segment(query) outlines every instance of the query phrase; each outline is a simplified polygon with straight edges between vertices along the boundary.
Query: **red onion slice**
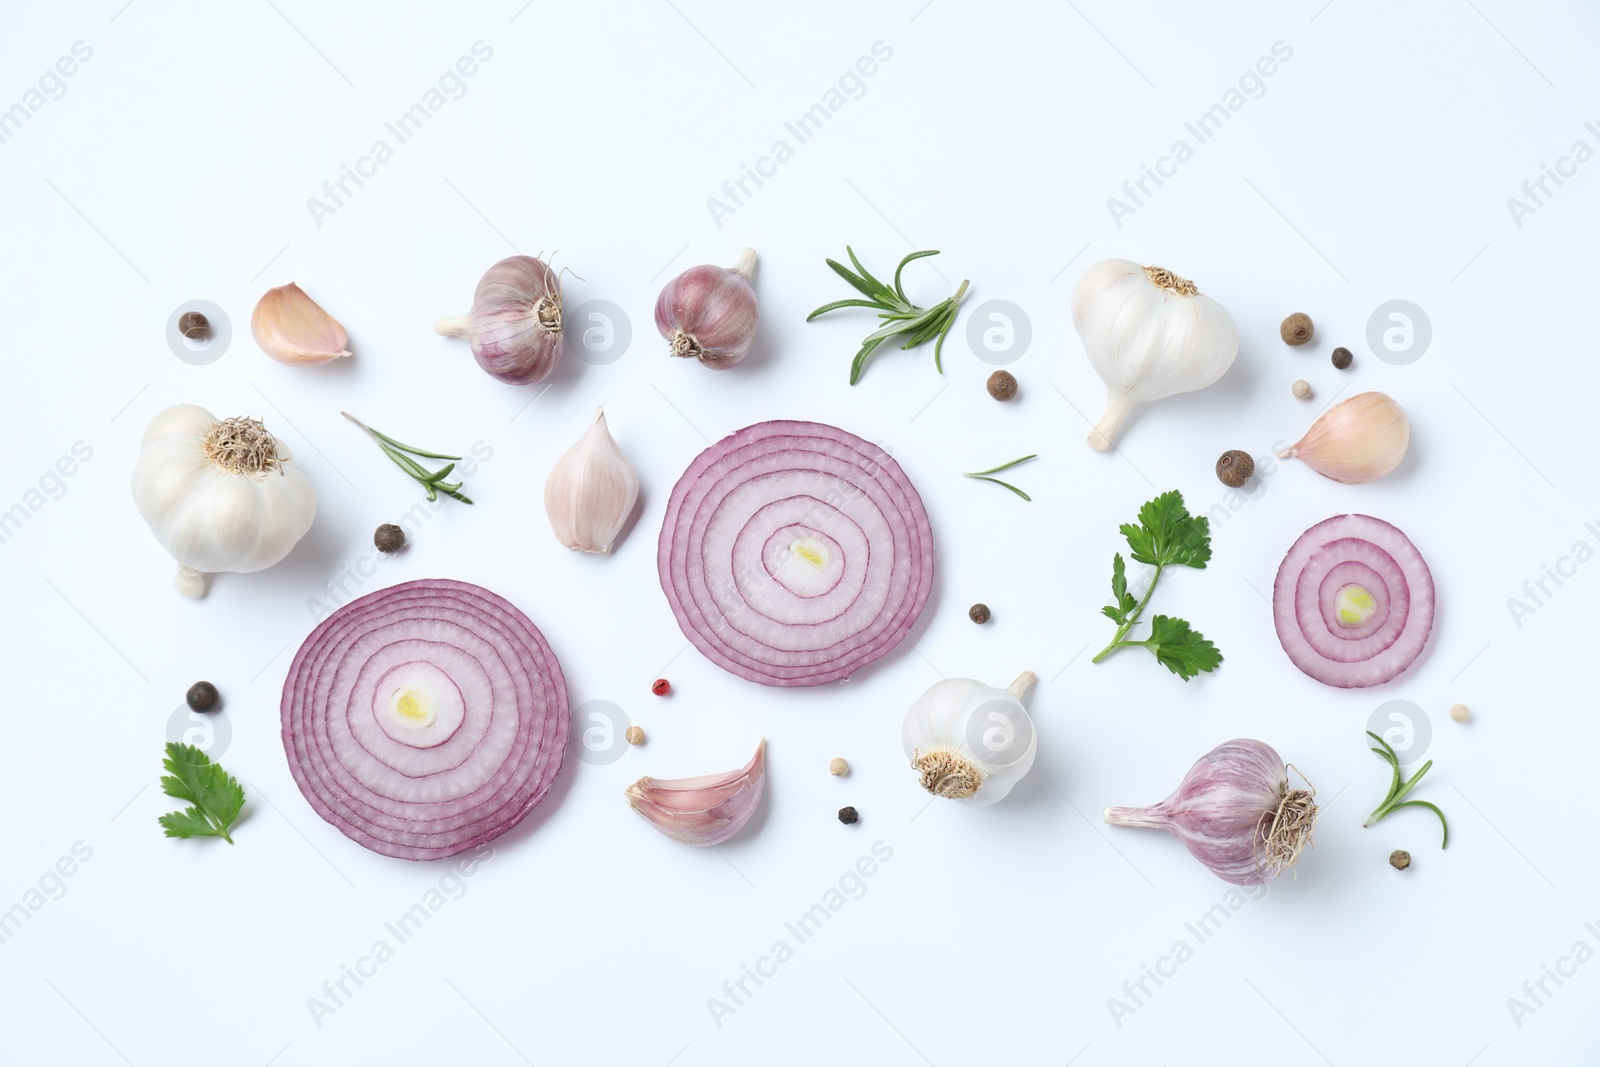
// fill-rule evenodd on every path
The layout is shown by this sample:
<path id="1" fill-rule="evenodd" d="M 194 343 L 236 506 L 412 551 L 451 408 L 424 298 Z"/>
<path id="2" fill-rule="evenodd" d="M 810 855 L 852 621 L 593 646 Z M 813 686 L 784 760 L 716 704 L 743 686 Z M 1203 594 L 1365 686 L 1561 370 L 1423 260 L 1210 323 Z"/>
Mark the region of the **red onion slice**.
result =
<path id="1" fill-rule="evenodd" d="M 417 860 L 447 857 L 492 839 L 515 825 L 543 798 L 561 767 L 570 722 L 564 676 L 542 635 L 518 609 L 484 588 L 454 580 L 421 580 L 381 590 L 343 606 L 318 625 L 299 650 L 287 675 L 281 704 L 282 734 L 290 769 L 301 790 L 318 814 L 363 846 L 387 856 Z"/>
<path id="2" fill-rule="evenodd" d="M 1431 632 L 1435 608 L 1435 591 L 1430 569 L 1412 542 L 1393 525 L 1366 515 L 1342 515 L 1325 520 L 1306 531 L 1289 550 L 1279 568 L 1274 587 L 1273 603 L 1278 639 L 1293 663 L 1311 678 L 1336 687 L 1355 688 L 1383 684 L 1406 670 L 1421 653 Z"/>
<path id="3" fill-rule="evenodd" d="M 912 629 L 930 593 L 933 574 L 933 536 L 922 501 L 897 463 L 883 449 L 839 428 L 811 422 L 772 421 L 743 428 L 702 452 L 681 476 L 668 502 L 658 550 L 658 567 L 663 589 L 685 635 L 707 658 L 740 677 L 773 686 L 806 686 L 841 680 L 895 648 Z"/>

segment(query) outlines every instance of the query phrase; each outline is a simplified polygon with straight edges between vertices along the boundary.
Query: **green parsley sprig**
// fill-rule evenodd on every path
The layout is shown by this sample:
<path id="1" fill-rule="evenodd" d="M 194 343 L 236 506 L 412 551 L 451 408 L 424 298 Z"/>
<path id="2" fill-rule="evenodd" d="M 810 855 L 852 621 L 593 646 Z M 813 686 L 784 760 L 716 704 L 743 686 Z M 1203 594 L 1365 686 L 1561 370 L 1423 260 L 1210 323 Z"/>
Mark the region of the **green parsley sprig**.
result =
<path id="1" fill-rule="evenodd" d="M 193 746 L 168 742 L 163 766 L 170 774 L 160 779 L 164 794 L 194 805 L 185 810 L 160 816 L 158 821 L 164 827 L 166 836 L 175 838 L 220 837 L 232 844 L 229 829 L 241 811 L 245 799 L 243 790 L 235 778 L 209 759 L 205 753 Z"/>
<path id="2" fill-rule="evenodd" d="M 1439 818 L 1443 828 L 1442 849 L 1448 846 L 1448 823 L 1442 810 L 1428 801 L 1404 799 L 1434 764 L 1430 759 L 1407 781 L 1402 782 L 1399 759 L 1393 748 L 1384 738 L 1368 730 L 1367 735 L 1378 743 L 1381 748 L 1370 748 L 1391 766 L 1392 774 L 1390 787 L 1384 800 L 1365 822 L 1364 827 L 1369 828 L 1401 807 L 1415 806 L 1432 810 Z"/>
<path id="3" fill-rule="evenodd" d="M 867 299 L 843 299 L 824 305 L 806 317 L 808 322 L 826 313 L 846 307 L 865 307 L 877 309 L 885 324 L 865 338 L 852 364 L 849 381 L 852 386 L 858 382 L 867 361 L 881 344 L 893 337 L 905 336 L 904 349 L 910 349 L 936 338 L 934 355 L 936 368 L 942 375 L 942 344 L 957 316 L 959 306 L 967 291 L 970 282 L 964 280 L 953 296 L 929 308 L 921 308 L 908 300 L 901 283 L 901 275 L 906 265 L 914 260 L 940 254 L 937 250 L 916 251 L 903 258 L 895 271 L 892 289 L 874 277 L 860 262 L 848 245 L 847 254 L 857 274 L 831 258 L 826 260 L 827 265 Z"/>
<path id="4" fill-rule="evenodd" d="M 1154 654 L 1160 663 L 1186 681 L 1203 672 L 1213 671 L 1223 660 L 1217 648 L 1184 620 L 1162 615 L 1153 616 L 1149 638 L 1140 641 L 1126 639 L 1148 604 L 1165 569 L 1173 565 L 1204 569 L 1211 555 L 1208 519 L 1189 515 L 1179 491 L 1169 491 L 1144 504 L 1139 511 L 1139 525 L 1123 524 L 1119 527 L 1135 561 L 1155 568 L 1142 599 L 1129 594 L 1125 562 L 1121 554 L 1115 554 L 1111 586 L 1115 603 L 1102 608 L 1102 613 L 1119 625 L 1113 640 L 1091 661 L 1097 664 L 1122 647 L 1144 647 Z"/>

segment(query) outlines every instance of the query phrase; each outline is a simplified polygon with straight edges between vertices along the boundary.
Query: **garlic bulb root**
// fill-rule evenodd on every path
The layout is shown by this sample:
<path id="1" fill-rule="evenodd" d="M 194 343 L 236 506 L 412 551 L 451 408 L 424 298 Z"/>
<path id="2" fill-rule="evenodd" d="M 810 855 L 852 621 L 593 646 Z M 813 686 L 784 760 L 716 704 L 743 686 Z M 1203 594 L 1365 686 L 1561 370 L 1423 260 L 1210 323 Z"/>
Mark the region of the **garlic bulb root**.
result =
<path id="1" fill-rule="evenodd" d="M 941 747 L 915 756 L 912 766 L 920 772 L 920 783 L 925 790 L 934 795 L 954 799 L 961 799 L 972 796 L 981 788 L 985 776 L 967 758 L 952 749 Z"/>

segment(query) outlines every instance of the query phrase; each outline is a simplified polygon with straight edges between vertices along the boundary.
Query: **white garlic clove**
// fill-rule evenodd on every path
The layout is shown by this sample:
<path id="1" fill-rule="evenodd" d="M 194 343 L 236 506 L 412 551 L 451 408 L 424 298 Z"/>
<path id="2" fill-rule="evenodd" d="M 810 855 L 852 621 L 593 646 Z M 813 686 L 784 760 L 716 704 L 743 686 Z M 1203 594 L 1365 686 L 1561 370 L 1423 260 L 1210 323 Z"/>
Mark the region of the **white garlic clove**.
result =
<path id="1" fill-rule="evenodd" d="M 1037 738 L 1022 698 L 1036 680 L 1035 673 L 1026 670 L 1005 690 L 970 679 L 946 679 L 931 686 L 908 712 L 901 728 L 903 748 L 924 789 L 933 795 L 981 806 L 1001 801 L 1030 769 L 1036 756 Z"/>
<path id="2" fill-rule="evenodd" d="M 751 819 L 760 801 L 765 781 L 764 738 L 747 765 L 734 771 L 674 780 L 658 780 L 645 775 L 624 791 L 630 805 L 666 836 L 691 845 L 704 846 L 721 844 L 737 834 Z"/>
<path id="3" fill-rule="evenodd" d="M 555 536 L 564 545 L 573 550 L 594 553 L 610 553 L 634 507 L 639 491 L 639 479 L 606 427 L 603 409 L 598 409 L 586 433 L 556 463 L 545 485 L 545 508 Z"/>
<path id="4" fill-rule="evenodd" d="M 295 284 L 291 283 L 285 286 L 270 289 L 257 304 L 251 319 L 252 333 L 259 346 L 273 358 L 290 365 L 319 365 L 350 354 L 347 334 L 343 327 Z"/>
<path id="5" fill-rule="evenodd" d="M 1278 453 L 1279 458 L 1298 458 L 1324 476 L 1336 481 L 1353 484 L 1368 482 L 1390 473 L 1404 458 L 1409 442 L 1409 424 L 1403 408 L 1386 394 L 1376 391 L 1363 393 L 1334 405 L 1319 417 L 1298 443 Z"/>

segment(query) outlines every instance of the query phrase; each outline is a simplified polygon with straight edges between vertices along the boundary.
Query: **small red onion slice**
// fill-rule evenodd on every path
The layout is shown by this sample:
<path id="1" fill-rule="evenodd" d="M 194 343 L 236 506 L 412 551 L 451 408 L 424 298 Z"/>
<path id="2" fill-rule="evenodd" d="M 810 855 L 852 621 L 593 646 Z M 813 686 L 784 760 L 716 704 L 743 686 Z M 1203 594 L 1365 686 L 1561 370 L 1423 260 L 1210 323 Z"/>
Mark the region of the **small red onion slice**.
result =
<path id="1" fill-rule="evenodd" d="M 911 630 L 932 590 L 934 539 L 922 501 L 897 463 L 881 448 L 834 426 L 810 422 L 770 421 L 741 429 L 699 454 L 679 480 L 668 503 L 658 549 L 658 568 L 663 589 L 685 635 L 707 658 L 740 677 L 772 686 L 810 686 L 843 679 L 895 648 Z"/>
<path id="2" fill-rule="evenodd" d="M 344 605 L 319 624 L 300 648 L 288 672 L 281 703 L 282 735 L 291 772 L 316 813 L 362 845 L 383 855 L 414 860 L 445 858 L 492 839 L 514 826 L 543 798 L 561 767 L 570 721 L 564 677 L 543 636 L 519 610 L 487 589 L 454 580 L 419 580 L 381 590 Z"/>
<path id="3" fill-rule="evenodd" d="M 1273 599 L 1276 629 L 1281 644 L 1295 665 L 1312 678 L 1335 687 L 1356 688 L 1386 683 L 1407 669 L 1421 653 L 1430 635 L 1435 609 L 1435 589 L 1429 568 L 1411 541 L 1395 526 L 1370 516 L 1355 514 L 1332 517 L 1308 529 L 1288 551 L 1277 573 Z"/>

